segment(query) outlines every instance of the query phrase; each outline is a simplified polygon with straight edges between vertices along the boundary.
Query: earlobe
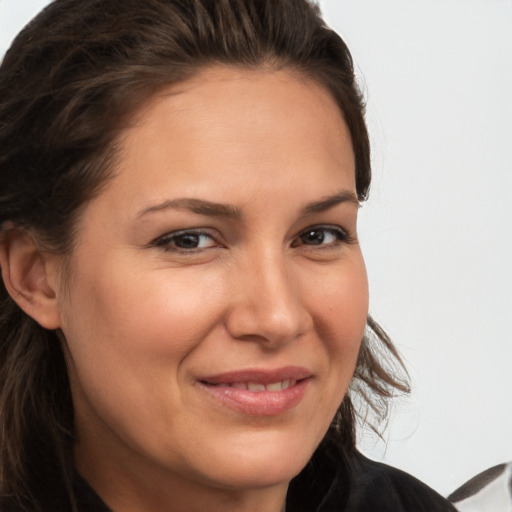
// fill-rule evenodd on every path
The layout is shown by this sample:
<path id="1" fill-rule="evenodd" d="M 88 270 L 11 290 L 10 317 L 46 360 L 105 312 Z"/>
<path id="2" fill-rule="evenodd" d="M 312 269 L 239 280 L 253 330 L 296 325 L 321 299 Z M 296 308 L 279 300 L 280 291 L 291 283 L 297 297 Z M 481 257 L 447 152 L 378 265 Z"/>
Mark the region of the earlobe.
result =
<path id="1" fill-rule="evenodd" d="M 42 326 L 47 329 L 56 329 L 60 327 L 60 318 L 55 291 L 50 283 L 48 272 L 48 255 L 42 252 L 31 234 L 24 230 L 13 228 L 2 231 L 0 242 L 0 263 L 3 281 L 7 291 L 20 308 Z"/>

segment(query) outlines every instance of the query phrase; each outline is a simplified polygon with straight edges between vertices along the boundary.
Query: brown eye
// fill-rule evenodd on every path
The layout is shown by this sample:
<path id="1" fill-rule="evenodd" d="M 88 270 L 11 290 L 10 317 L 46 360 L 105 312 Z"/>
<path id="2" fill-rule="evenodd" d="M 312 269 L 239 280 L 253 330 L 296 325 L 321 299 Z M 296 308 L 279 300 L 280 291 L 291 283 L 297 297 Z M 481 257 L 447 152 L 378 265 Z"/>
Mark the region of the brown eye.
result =
<path id="1" fill-rule="evenodd" d="M 201 240 L 201 235 L 193 233 L 186 233 L 186 234 L 175 236 L 171 241 L 178 247 L 184 249 L 195 249 L 199 247 Z"/>
<path id="2" fill-rule="evenodd" d="M 315 229 L 308 231 L 300 236 L 302 243 L 310 245 L 318 245 L 323 244 L 326 237 L 326 234 L 324 230 Z"/>
<path id="3" fill-rule="evenodd" d="M 348 235 L 344 230 L 338 227 L 323 227 L 315 227 L 309 228 L 300 234 L 296 240 L 291 245 L 295 247 L 300 245 L 315 246 L 335 246 L 342 242 L 348 242 Z"/>
<path id="4" fill-rule="evenodd" d="M 191 251 L 205 249 L 217 246 L 217 244 L 210 234 L 204 232 L 188 231 L 181 231 L 179 232 L 171 233 L 162 237 L 153 243 L 158 247 L 162 247 L 166 250 L 170 250 Z"/>

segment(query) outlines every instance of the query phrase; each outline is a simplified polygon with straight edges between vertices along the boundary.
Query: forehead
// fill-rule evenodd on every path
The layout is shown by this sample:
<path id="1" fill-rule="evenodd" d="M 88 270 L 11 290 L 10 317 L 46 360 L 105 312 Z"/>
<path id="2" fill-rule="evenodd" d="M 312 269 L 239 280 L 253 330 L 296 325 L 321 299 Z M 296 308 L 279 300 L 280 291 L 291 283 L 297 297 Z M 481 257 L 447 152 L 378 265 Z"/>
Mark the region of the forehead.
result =
<path id="1" fill-rule="evenodd" d="M 196 196 L 222 203 L 228 191 L 236 203 L 237 187 L 244 187 L 239 192 L 252 190 L 256 193 L 273 193 L 276 187 L 287 189 L 293 184 L 315 193 L 315 186 L 319 188 L 317 195 L 325 195 L 325 182 L 331 180 L 333 190 L 355 188 L 355 167 L 350 134 L 339 108 L 329 91 L 316 82 L 290 70 L 244 69 L 225 67 L 214 67 L 203 71 L 193 78 L 162 91 L 148 100 L 133 118 L 130 127 L 123 132 L 119 142 L 120 149 L 116 181 L 116 187 L 127 204 L 137 202 L 142 210 L 153 202 L 167 200 L 171 196 Z"/>
<path id="2" fill-rule="evenodd" d="M 293 69 L 249 68 L 250 69 L 226 66 L 215 66 L 201 71 L 188 80 L 172 85 L 149 98 L 133 116 L 133 128 L 156 126 L 158 119 L 165 122 L 170 115 L 184 127 L 188 124 L 211 122 L 209 128 L 213 127 L 211 121 L 216 117 L 215 124 L 227 127 L 231 125 L 252 125 L 253 133 L 267 121 L 271 120 L 275 131 L 286 124 L 295 123 L 298 130 L 304 123 L 308 124 L 322 117 L 322 122 L 331 122 L 331 129 L 335 126 L 345 129 L 341 111 L 330 92 L 318 82 Z M 286 111 L 289 116 L 280 123 L 276 123 L 276 113 Z M 334 134 L 333 141 L 339 140 L 340 132 Z M 125 137 L 133 135 L 132 131 L 126 130 Z"/>

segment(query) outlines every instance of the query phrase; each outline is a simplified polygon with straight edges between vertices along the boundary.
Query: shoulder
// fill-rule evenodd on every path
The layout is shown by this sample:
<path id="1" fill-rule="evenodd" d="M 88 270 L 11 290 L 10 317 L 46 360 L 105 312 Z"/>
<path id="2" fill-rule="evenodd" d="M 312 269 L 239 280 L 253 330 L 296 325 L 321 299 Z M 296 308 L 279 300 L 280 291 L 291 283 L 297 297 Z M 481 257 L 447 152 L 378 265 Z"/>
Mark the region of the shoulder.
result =
<path id="1" fill-rule="evenodd" d="M 492 467 L 480 473 L 468 481 L 450 495 L 448 499 L 454 503 L 458 510 L 462 512 L 468 511 L 503 512 L 507 512 L 512 511 L 512 462 Z"/>
<path id="2" fill-rule="evenodd" d="M 425 484 L 406 472 L 371 460 L 356 452 L 350 460 L 351 487 L 347 505 L 346 512 L 455 512 L 454 507 L 444 498 Z"/>

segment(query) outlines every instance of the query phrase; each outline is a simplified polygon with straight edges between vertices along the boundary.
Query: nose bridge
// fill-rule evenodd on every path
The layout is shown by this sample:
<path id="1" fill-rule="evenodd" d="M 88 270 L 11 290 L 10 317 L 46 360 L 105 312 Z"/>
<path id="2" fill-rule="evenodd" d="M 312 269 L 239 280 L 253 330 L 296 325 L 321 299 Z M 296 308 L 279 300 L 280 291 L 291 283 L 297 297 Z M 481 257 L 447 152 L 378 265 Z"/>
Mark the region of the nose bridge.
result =
<path id="1" fill-rule="evenodd" d="M 309 314 L 299 290 L 291 264 L 283 250 L 268 247 L 263 250 L 254 252 L 247 257 L 240 266 L 237 278 L 237 294 L 233 303 L 228 324 L 228 328 L 233 336 L 240 339 L 257 339 L 267 344 L 278 345 L 291 340 L 302 334 L 306 331 L 310 321 Z"/>

